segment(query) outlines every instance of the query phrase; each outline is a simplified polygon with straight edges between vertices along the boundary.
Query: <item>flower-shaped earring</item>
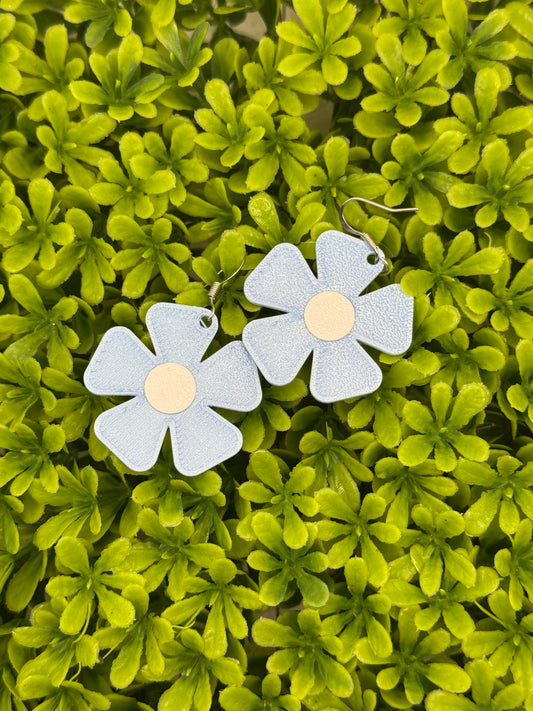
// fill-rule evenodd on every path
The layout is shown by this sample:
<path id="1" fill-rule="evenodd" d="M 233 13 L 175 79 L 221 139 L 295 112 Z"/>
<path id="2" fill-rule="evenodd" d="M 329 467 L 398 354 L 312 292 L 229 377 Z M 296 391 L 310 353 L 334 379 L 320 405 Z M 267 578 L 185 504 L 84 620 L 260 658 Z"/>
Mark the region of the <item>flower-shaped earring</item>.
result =
<path id="1" fill-rule="evenodd" d="M 361 198 L 351 198 L 341 207 L 340 218 L 344 228 L 364 239 L 360 240 L 335 230 L 325 231 L 316 241 L 317 278 L 313 273 L 297 247 L 288 243 L 277 244 L 248 277 L 243 292 L 252 303 L 285 312 L 281 315 L 257 319 L 248 324 L 243 331 L 243 342 L 267 381 L 275 385 L 285 385 L 293 380 L 311 352 L 313 356 L 309 390 L 318 401 L 328 403 L 374 392 L 383 380 L 381 370 L 359 343 L 363 343 L 394 356 L 405 352 L 411 343 L 414 301 L 396 283 L 361 296 L 362 291 L 383 271 L 389 270 L 383 253 L 368 235 L 351 228 L 344 219 L 343 207 L 353 199 L 381 206 Z M 413 210 L 417 208 L 385 209 L 395 212 Z"/>
<path id="2" fill-rule="evenodd" d="M 126 466 L 135 471 L 146 471 L 155 464 L 167 430 L 170 434 L 174 461 L 177 470 L 187 476 L 197 475 L 236 454 L 242 447 L 242 435 L 237 428 L 212 409 L 217 407 L 240 411 L 254 410 L 262 400 L 257 368 L 241 342 L 229 343 L 205 360 L 201 360 L 217 331 L 217 320 L 214 312 L 199 307 L 158 302 L 147 311 L 146 322 L 155 351 L 155 355 L 126 327 L 114 327 L 105 333 L 84 374 L 85 385 L 92 392 L 99 395 L 134 396 L 129 400 L 100 414 L 95 422 L 95 434 Z"/>

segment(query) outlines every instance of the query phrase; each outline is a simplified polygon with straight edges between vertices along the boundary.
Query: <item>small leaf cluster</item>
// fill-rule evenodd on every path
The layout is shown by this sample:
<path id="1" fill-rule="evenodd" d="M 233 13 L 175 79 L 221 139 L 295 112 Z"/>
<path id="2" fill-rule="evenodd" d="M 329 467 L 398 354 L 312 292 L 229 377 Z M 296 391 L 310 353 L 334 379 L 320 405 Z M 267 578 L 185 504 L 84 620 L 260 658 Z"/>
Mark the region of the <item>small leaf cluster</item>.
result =
<path id="1" fill-rule="evenodd" d="M 533 711 L 533 90 L 533 11 L 528 3 L 452 0 L 70 0 L 0 0 L 0 708 L 4 710 L 223 711 L 390 711 L 396 709 L 439 711 Z M 128 328 L 147 344 L 145 313 L 157 301 L 208 306 L 210 286 L 218 280 L 216 349 L 239 337 L 249 320 L 266 315 L 243 295 L 244 279 L 276 244 L 295 244 L 313 267 L 316 238 L 327 229 L 340 229 L 339 206 L 351 196 L 418 210 L 406 218 L 351 201 L 344 214 L 349 223 L 379 243 L 392 267 L 371 288 L 397 283 L 414 299 L 413 344 L 402 357 L 373 353 L 384 376 L 376 392 L 332 405 L 318 404 L 309 394 L 310 363 L 283 388 L 263 382 L 263 402 L 250 413 L 225 413 L 243 433 L 243 451 L 212 470 L 188 479 L 176 473 L 168 440 L 151 472 L 132 473 L 94 436 L 94 419 L 119 400 L 92 395 L 83 385 L 83 373 L 103 334 L 114 325 Z"/>

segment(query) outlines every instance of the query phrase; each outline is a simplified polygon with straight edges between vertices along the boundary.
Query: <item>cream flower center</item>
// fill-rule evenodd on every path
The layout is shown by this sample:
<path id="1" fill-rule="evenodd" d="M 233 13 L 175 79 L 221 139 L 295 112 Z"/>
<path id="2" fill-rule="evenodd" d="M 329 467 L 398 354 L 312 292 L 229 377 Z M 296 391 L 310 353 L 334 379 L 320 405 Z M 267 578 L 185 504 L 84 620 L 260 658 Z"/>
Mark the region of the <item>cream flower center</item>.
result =
<path id="1" fill-rule="evenodd" d="M 144 391 L 149 404 L 159 412 L 167 414 L 177 414 L 187 409 L 192 403 L 196 394 L 196 381 L 190 370 L 180 364 L 169 362 L 157 366 L 149 372 L 144 385 Z"/>
<path id="2" fill-rule="evenodd" d="M 324 291 L 312 297 L 305 307 L 304 316 L 305 323 L 311 334 L 321 340 L 328 341 L 335 341 L 345 337 L 353 328 L 355 321 L 355 309 L 350 300 L 340 293 L 332 291 Z"/>

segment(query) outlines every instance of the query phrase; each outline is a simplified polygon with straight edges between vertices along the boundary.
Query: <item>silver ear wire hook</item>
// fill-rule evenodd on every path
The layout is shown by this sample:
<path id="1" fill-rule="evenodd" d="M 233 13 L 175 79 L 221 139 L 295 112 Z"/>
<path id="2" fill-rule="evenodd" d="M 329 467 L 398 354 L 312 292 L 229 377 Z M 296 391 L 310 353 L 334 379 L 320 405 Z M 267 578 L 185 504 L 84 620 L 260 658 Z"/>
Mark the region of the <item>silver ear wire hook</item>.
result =
<path id="1" fill-rule="evenodd" d="M 362 202 L 387 211 L 392 213 L 411 212 L 417 212 L 419 208 L 392 208 L 365 198 L 357 197 L 350 197 L 342 204 L 339 210 L 339 217 L 342 227 L 348 232 L 362 238 L 370 247 L 374 252 L 377 258 L 384 265 L 383 273 L 387 273 L 390 269 L 388 264 L 381 251 L 368 233 L 359 231 L 351 226 L 346 220 L 344 216 L 344 210 L 346 205 L 351 202 Z"/>
<path id="2" fill-rule="evenodd" d="M 218 294 L 223 285 L 230 281 L 232 279 L 238 274 L 245 262 L 245 258 L 243 258 L 242 262 L 235 272 L 223 280 L 221 281 L 215 281 L 210 288 L 208 292 L 208 296 L 211 307 L 211 312 L 206 318 L 211 322 L 215 314 L 215 301 Z M 217 274 L 221 274 L 221 269 Z"/>

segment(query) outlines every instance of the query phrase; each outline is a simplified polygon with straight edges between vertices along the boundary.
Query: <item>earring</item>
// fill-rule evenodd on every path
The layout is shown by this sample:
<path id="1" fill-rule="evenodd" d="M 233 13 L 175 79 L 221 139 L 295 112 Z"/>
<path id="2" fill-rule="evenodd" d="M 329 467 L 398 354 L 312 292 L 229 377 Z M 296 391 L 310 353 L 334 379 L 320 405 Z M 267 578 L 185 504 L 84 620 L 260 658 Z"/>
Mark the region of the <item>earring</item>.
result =
<path id="1" fill-rule="evenodd" d="M 252 321 L 244 329 L 242 338 L 244 344 L 267 381 L 274 385 L 285 385 L 293 380 L 309 355 L 313 354 L 310 383 L 310 391 L 318 401 L 329 403 L 374 392 L 383 380 L 381 370 L 360 344 L 365 344 L 389 354 L 397 355 L 406 351 L 412 340 L 414 299 L 404 293 L 398 283 L 361 295 L 362 291 L 380 274 L 390 269 L 382 251 L 367 234 L 351 227 L 344 218 L 344 208 L 350 201 L 361 201 L 380 207 L 385 207 L 364 198 L 349 198 L 341 207 L 339 214 L 342 227 L 362 240 L 335 230 L 324 231 L 316 241 L 317 277 L 311 270 L 298 248 L 294 244 L 284 243 L 276 245 L 248 277 L 244 285 L 244 294 L 252 303 L 286 313 Z M 385 208 L 391 212 L 416 211 L 417 208 Z"/>
<path id="2" fill-rule="evenodd" d="M 240 430 L 211 408 L 216 407 L 248 412 L 258 406 L 262 397 L 257 368 L 241 342 L 230 343 L 205 360 L 201 360 L 217 331 L 218 323 L 214 311 L 214 301 L 220 282 L 210 290 L 211 311 L 199 307 L 166 303 L 155 304 L 146 313 L 146 323 L 155 351 L 155 355 L 126 327 L 114 327 L 105 333 L 84 374 L 85 385 L 93 393 L 99 395 L 134 396 L 129 400 L 100 414 L 95 422 L 95 434 L 126 466 L 135 471 L 146 471 L 155 464 L 167 430 L 170 434 L 175 467 L 184 476 L 194 476 L 211 468 L 237 453 L 243 447 Z"/>

